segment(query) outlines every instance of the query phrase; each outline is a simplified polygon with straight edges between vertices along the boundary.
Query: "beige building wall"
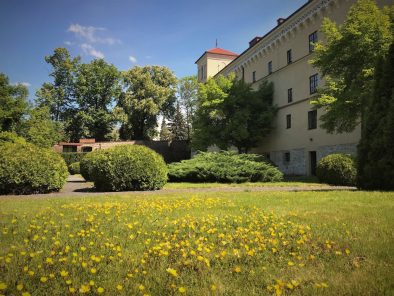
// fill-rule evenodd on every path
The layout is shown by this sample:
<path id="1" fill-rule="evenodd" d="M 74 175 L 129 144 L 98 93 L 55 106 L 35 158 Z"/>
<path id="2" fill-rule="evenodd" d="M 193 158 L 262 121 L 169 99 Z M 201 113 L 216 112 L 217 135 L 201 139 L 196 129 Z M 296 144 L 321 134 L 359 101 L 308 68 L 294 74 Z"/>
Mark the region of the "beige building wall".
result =
<path id="1" fill-rule="evenodd" d="M 316 94 L 310 94 L 310 76 L 318 73 L 308 61 L 315 55 L 309 51 L 309 35 L 316 31 L 320 42 L 324 38 L 319 31 L 323 18 L 327 17 L 339 24 L 343 22 L 350 8 L 356 1 L 352 0 L 311 0 L 265 36 L 255 45 L 249 48 L 219 73 L 225 75 L 235 72 L 238 78 L 243 79 L 249 83 L 253 83 L 253 71 L 256 79 L 252 86 L 256 89 L 262 81 L 266 80 L 274 82 L 274 103 L 279 109 L 276 119 L 273 123 L 274 129 L 271 133 L 254 152 L 268 155 L 284 173 L 298 175 L 310 175 L 313 170 L 312 165 L 328 154 L 339 152 L 354 154 L 361 135 L 360 127 L 351 133 L 337 134 L 329 134 L 319 127 L 319 120 L 315 129 L 308 129 L 308 112 L 316 108 L 309 102 Z M 288 91 L 291 87 L 293 94 L 292 103 L 288 103 Z M 288 64 L 287 57 L 287 51 L 291 49 L 292 62 Z M 287 115 L 291 115 L 291 127 L 287 128 Z M 272 74 L 268 72 L 268 62 L 272 62 Z M 317 109 L 318 118 L 324 113 L 324 109 Z M 378 1 L 380 5 L 390 3 L 393 1 Z M 324 83 L 319 76 L 319 87 Z M 210 75 L 214 69 L 210 71 L 208 63 L 208 70 Z"/>
<path id="2" fill-rule="evenodd" d="M 226 55 L 213 53 L 205 52 L 202 57 L 198 60 L 196 62 L 198 70 L 198 81 L 203 83 L 207 81 L 211 77 L 215 76 L 218 72 L 222 70 L 236 58 L 235 56 Z"/>

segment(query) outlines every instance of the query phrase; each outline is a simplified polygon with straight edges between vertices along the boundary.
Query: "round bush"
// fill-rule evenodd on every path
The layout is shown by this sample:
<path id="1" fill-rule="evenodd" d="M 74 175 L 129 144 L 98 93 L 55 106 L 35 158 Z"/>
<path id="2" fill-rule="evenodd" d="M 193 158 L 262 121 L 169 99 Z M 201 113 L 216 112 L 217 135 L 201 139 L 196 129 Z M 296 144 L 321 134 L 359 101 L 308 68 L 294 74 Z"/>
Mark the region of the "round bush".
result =
<path id="1" fill-rule="evenodd" d="M 71 175 L 80 174 L 80 162 L 75 162 L 71 164 L 70 164 L 68 168 Z"/>
<path id="2" fill-rule="evenodd" d="M 52 150 L 40 148 L 34 145 L 27 143 L 23 144 L 11 143 L 2 143 L 0 146 L 0 194 L 21 194 L 46 193 L 60 190 L 65 183 L 68 175 L 67 167 L 62 157 Z"/>
<path id="3" fill-rule="evenodd" d="M 89 167 L 88 176 L 94 183 L 95 188 L 100 191 L 116 191 L 139 190 L 154 190 L 162 188 L 167 181 L 167 176 L 168 172 L 167 167 L 162 157 L 152 150 L 146 147 L 138 145 L 122 145 L 113 148 L 91 153 L 91 157 L 88 165 Z"/>
<path id="4" fill-rule="evenodd" d="M 357 171 L 354 159 L 350 155 L 342 154 L 331 154 L 321 159 L 318 165 L 316 173 L 318 178 L 320 182 L 335 185 L 354 186 L 356 181 L 356 177 Z"/>
<path id="5" fill-rule="evenodd" d="M 80 161 L 80 173 L 85 180 L 88 181 L 92 181 L 90 171 L 91 173 L 92 167 L 93 167 L 97 157 L 96 156 L 102 151 L 100 150 L 95 150 L 95 151 L 87 153 Z"/>
<path id="6" fill-rule="evenodd" d="M 169 180 L 176 182 L 214 182 L 231 183 L 254 182 L 277 182 L 283 180 L 283 173 L 270 163 L 262 156 L 254 154 L 237 154 L 230 152 L 223 151 L 221 152 L 201 152 L 192 159 L 170 164 L 169 167 Z"/>
<path id="7" fill-rule="evenodd" d="M 24 138 L 20 137 L 14 133 L 10 132 L 0 132 L 0 144 L 5 143 L 10 143 L 25 144 L 26 142 L 26 140 Z"/>

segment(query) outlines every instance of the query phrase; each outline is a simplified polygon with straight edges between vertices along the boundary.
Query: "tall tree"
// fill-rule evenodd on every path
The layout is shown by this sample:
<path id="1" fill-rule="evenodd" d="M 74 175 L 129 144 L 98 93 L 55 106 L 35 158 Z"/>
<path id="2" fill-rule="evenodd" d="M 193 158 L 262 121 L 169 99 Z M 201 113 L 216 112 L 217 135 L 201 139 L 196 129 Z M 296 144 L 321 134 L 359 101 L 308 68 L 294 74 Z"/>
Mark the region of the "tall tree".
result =
<path id="1" fill-rule="evenodd" d="M 82 135 L 84 137 L 92 137 L 100 141 L 108 140 L 114 124 L 114 117 L 111 111 L 112 104 L 118 99 L 121 92 L 120 77 L 120 73 L 115 66 L 107 64 L 103 59 L 98 59 L 86 64 L 82 64 L 79 68 L 75 78 L 74 91 L 76 101 L 78 108 L 74 112 L 76 121 L 71 123 L 72 127 L 77 130 L 81 119 L 84 120 L 84 126 L 86 126 L 86 134 Z"/>
<path id="2" fill-rule="evenodd" d="M 363 189 L 386 190 L 394 190 L 394 147 L 393 143 L 394 135 L 394 42 L 391 46 L 387 57 L 380 59 L 375 72 L 375 84 L 373 97 L 365 117 L 365 128 L 363 129 L 362 136 L 358 149 L 358 186 Z"/>
<path id="3" fill-rule="evenodd" d="M 38 106 L 48 106 L 52 117 L 56 121 L 65 121 L 72 117 L 69 111 L 75 109 L 74 90 L 74 79 L 80 63 L 80 57 L 71 58 L 70 54 L 66 48 L 56 48 L 51 56 L 46 56 L 45 61 L 52 66 L 52 71 L 50 75 L 54 78 L 52 83 L 44 83 L 42 87 L 36 92 L 36 102 Z"/>
<path id="4" fill-rule="evenodd" d="M 163 118 L 161 124 L 160 133 L 159 137 L 161 141 L 168 141 L 172 140 L 172 136 L 171 132 L 168 127 L 166 121 L 164 117 Z"/>
<path id="5" fill-rule="evenodd" d="M 219 75 L 216 79 L 211 79 L 205 84 L 201 84 L 199 91 L 199 101 L 194 124 L 194 137 L 192 143 L 195 148 L 204 150 L 209 146 L 214 144 L 222 149 L 226 149 L 233 145 L 237 148 L 240 153 L 247 153 L 250 148 L 257 146 L 262 139 L 269 134 L 272 128 L 271 123 L 275 116 L 277 109 L 272 105 L 273 99 L 273 87 L 272 83 L 262 83 L 258 91 L 253 91 L 251 85 L 235 79 L 235 76 L 231 75 L 227 78 Z"/>
<path id="6" fill-rule="evenodd" d="M 23 127 L 20 133 L 25 139 L 34 144 L 40 147 L 49 148 L 59 141 L 63 138 L 62 131 L 62 127 L 60 123 L 52 120 L 50 115 L 49 108 L 45 106 L 46 107 L 38 107 L 30 110 L 28 119 L 23 123 Z"/>
<path id="7" fill-rule="evenodd" d="M 359 0 L 350 10 L 344 23 L 339 27 L 333 22 L 326 18 L 323 22 L 321 30 L 326 39 L 325 43 L 316 44 L 316 55 L 312 62 L 321 72 L 326 80 L 325 86 L 320 90 L 318 98 L 313 103 L 324 108 L 327 112 L 321 116 L 322 127 L 331 133 L 351 132 L 362 121 L 372 94 L 374 77 L 374 70 L 377 60 L 386 53 L 393 38 L 390 26 L 389 10 L 380 10 L 374 0 Z"/>
<path id="8" fill-rule="evenodd" d="M 181 110 L 179 105 L 181 104 L 177 103 L 175 112 L 170 123 L 168 128 L 172 135 L 172 140 L 188 140 L 188 132 L 187 125 Z"/>
<path id="9" fill-rule="evenodd" d="M 192 136 L 191 134 L 192 130 L 192 125 L 197 104 L 198 96 L 198 84 L 196 76 L 188 76 L 183 78 L 178 81 L 178 89 L 177 93 L 178 97 L 178 102 L 180 103 L 181 109 L 183 109 L 185 115 L 185 119 L 187 128 L 187 140 L 190 140 Z"/>
<path id="10" fill-rule="evenodd" d="M 27 112 L 28 105 L 27 101 L 28 91 L 26 87 L 22 84 L 12 85 L 9 82 L 9 78 L 4 74 L 0 72 L 0 131 L 16 131 L 19 129 L 23 119 L 23 117 Z"/>
<path id="11" fill-rule="evenodd" d="M 121 95 L 117 105 L 123 112 L 126 116 L 127 120 L 122 123 L 121 136 L 124 139 L 131 139 L 140 140 L 153 138 L 157 133 L 156 129 L 157 125 L 157 118 L 159 114 L 168 117 L 172 110 L 175 99 L 176 83 L 176 78 L 173 73 L 168 68 L 159 66 L 146 66 L 144 67 L 135 67 L 131 69 L 123 74 L 124 91 Z"/>

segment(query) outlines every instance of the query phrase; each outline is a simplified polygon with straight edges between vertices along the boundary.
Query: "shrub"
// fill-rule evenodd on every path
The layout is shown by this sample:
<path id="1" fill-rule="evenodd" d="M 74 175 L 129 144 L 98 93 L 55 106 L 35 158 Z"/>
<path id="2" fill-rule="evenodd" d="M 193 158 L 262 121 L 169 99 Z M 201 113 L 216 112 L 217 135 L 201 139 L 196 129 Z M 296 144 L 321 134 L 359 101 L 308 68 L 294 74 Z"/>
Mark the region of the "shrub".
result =
<path id="1" fill-rule="evenodd" d="M 162 157 L 152 150 L 146 147 L 138 145 L 123 145 L 108 149 L 93 152 L 83 159 L 81 163 L 82 170 L 82 163 L 87 162 L 88 172 L 88 178 L 92 180 L 96 189 L 100 191 L 115 191 L 138 190 L 153 190 L 162 188 L 167 181 L 167 167 Z"/>
<path id="2" fill-rule="evenodd" d="M 80 173 L 85 180 L 88 181 L 92 181 L 90 174 L 91 171 L 97 158 L 97 155 L 99 155 L 101 151 L 102 150 L 97 150 L 88 153 L 81 158 L 80 163 Z"/>
<path id="3" fill-rule="evenodd" d="M 69 173 L 72 175 L 79 174 L 80 174 L 80 162 L 75 162 L 68 166 Z"/>
<path id="4" fill-rule="evenodd" d="M 60 190 L 65 183 L 68 175 L 67 167 L 60 155 L 53 151 L 48 149 L 43 149 L 28 143 L 21 144 L 15 143 L 3 143 L 0 147 L 0 194 L 21 194 L 46 193 Z"/>
<path id="5" fill-rule="evenodd" d="M 25 144 L 26 142 L 26 140 L 24 138 L 20 137 L 16 134 L 11 132 L 0 132 L 0 144 L 7 143 L 7 142 L 12 143 Z"/>
<path id="6" fill-rule="evenodd" d="M 72 163 L 79 162 L 84 158 L 86 154 L 91 153 L 89 152 L 65 152 L 61 153 L 61 155 L 64 159 L 67 165 L 70 166 Z"/>
<path id="7" fill-rule="evenodd" d="M 317 167 L 316 173 L 319 180 L 321 182 L 334 185 L 340 185 L 351 186 L 355 185 L 357 171 L 354 159 L 350 155 L 342 154 L 331 154 L 321 159 Z"/>
<path id="8" fill-rule="evenodd" d="M 169 177 L 170 181 L 180 182 L 184 181 L 189 182 L 217 182 L 230 183 L 253 182 L 275 182 L 283 180 L 283 174 L 275 167 L 271 164 L 262 156 L 254 154 L 238 154 L 223 151 L 221 152 L 202 152 L 198 154 L 193 158 L 189 160 L 184 160 L 178 163 L 173 163 L 169 165 Z"/>

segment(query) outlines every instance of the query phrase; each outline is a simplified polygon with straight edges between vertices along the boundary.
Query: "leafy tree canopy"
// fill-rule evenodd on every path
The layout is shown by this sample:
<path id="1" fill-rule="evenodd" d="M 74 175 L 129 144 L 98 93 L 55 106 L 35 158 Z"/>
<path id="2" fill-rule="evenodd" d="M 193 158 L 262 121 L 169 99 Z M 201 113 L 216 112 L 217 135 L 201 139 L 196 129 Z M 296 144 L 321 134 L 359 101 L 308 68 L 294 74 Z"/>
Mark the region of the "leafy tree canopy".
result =
<path id="1" fill-rule="evenodd" d="M 317 43 L 316 48 L 316 55 L 312 62 L 321 72 L 326 81 L 325 85 L 319 92 L 318 98 L 311 103 L 324 107 L 327 112 L 321 117 L 322 127 L 331 133 L 351 132 L 362 120 L 368 101 L 372 95 L 375 67 L 377 60 L 385 54 L 393 39 L 390 20 L 392 16 L 392 9 L 380 10 L 374 0 L 359 0 L 350 10 L 344 23 L 340 27 L 325 17 L 321 29 L 326 39 L 325 43 Z"/>

